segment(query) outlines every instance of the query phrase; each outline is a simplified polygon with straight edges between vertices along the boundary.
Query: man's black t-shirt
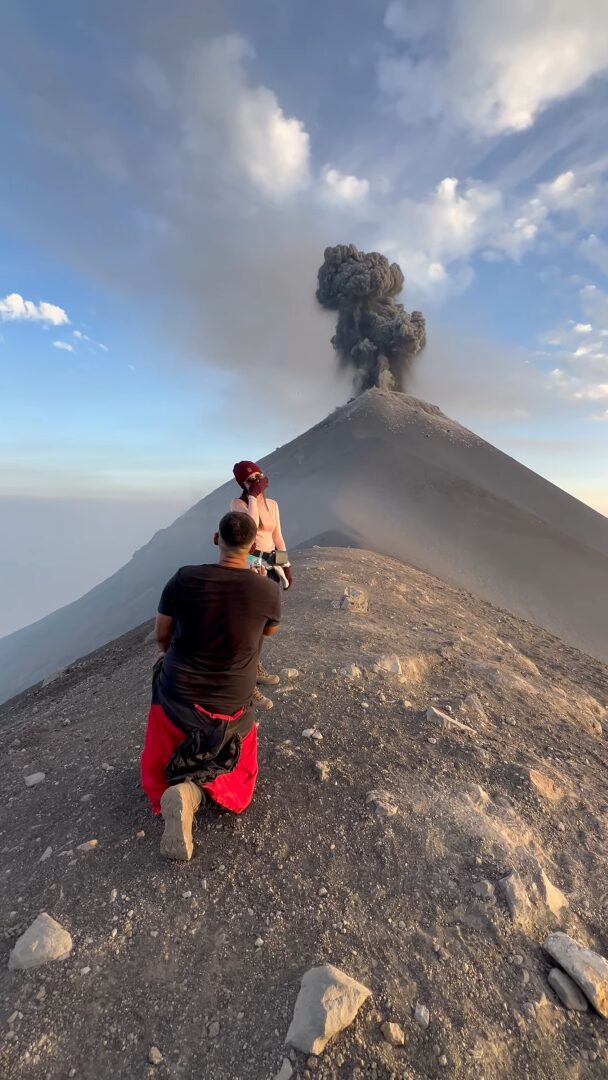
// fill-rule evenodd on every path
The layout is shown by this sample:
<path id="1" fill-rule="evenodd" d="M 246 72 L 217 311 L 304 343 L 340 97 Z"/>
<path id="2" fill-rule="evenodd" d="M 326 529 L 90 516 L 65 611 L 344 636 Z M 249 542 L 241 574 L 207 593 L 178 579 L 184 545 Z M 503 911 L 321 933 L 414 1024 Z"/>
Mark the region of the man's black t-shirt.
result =
<path id="1" fill-rule="evenodd" d="M 164 587 L 158 609 L 160 614 L 173 617 L 176 621 L 173 639 L 164 659 L 160 676 L 160 688 L 169 697 L 231 715 L 251 700 L 255 688 L 258 662 L 264 627 L 279 624 L 281 613 L 280 588 L 276 583 L 247 569 L 237 570 L 215 565 L 183 566 Z"/>

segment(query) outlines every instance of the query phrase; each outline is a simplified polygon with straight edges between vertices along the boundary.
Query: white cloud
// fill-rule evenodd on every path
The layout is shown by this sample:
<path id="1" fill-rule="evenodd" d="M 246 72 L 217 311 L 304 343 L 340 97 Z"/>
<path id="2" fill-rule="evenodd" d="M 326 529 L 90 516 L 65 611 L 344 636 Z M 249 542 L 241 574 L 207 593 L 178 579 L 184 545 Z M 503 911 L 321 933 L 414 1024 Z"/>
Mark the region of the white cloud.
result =
<path id="1" fill-rule="evenodd" d="M 346 203 L 356 203 L 365 198 L 369 192 L 369 180 L 348 174 L 343 174 L 326 164 L 322 172 L 322 181 L 326 194 L 333 200 Z"/>
<path id="2" fill-rule="evenodd" d="M 547 343 L 559 352 L 552 353 L 559 365 L 550 374 L 550 381 L 564 399 L 577 402 L 592 402 L 608 400 L 608 351 L 606 343 L 608 324 L 608 296 L 594 285 L 586 285 L 580 292 L 581 308 L 587 314 L 593 312 L 594 324 L 570 321 L 566 326 L 551 331 L 546 337 Z"/>
<path id="3" fill-rule="evenodd" d="M 79 330 L 74 330 L 73 335 L 77 340 L 86 341 L 90 340 L 89 336 L 85 334 Z"/>
<path id="4" fill-rule="evenodd" d="M 579 250 L 584 257 L 599 268 L 604 274 L 608 275 L 608 245 L 594 234 L 591 234 L 580 243 Z"/>
<path id="5" fill-rule="evenodd" d="M 99 343 L 99 348 L 103 351 L 107 353 L 109 350 L 107 346 L 105 344 Z"/>
<path id="6" fill-rule="evenodd" d="M 60 340 L 55 340 L 52 344 L 56 349 L 69 352 L 71 353 L 74 352 L 74 346 L 70 343 Z"/>
<path id="7" fill-rule="evenodd" d="M 255 56 L 250 45 L 237 34 L 215 39 L 200 50 L 193 71 L 191 94 L 185 119 L 186 146 L 196 156 L 213 153 L 210 143 L 214 142 L 246 179 L 267 196 L 286 197 L 309 185 L 309 136 L 300 120 L 294 117 L 286 117 L 273 91 L 266 87 L 249 85 L 244 65 Z"/>
<path id="8" fill-rule="evenodd" d="M 0 321 L 36 321 L 48 323 L 55 326 L 70 323 L 66 312 L 59 306 L 45 302 L 36 303 L 30 300 L 25 300 L 19 293 L 12 293 L 0 300 Z"/>
<path id="9" fill-rule="evenodd" d="M 604 0 L 509 0 L 489 0 L 474 4 L 469 0 L 447 0 L 434 5 L 425 0 L 394 0 L 387 9 L 385 25 L 405 46 L 400 56 L 383 58 L 378 66 L 380 88 L 394 98 L 399 113 L 406 122 L 442 117 L 483 137 L 527 129 L 547 106 L 581 88 L 595 75 L 608 70 L 608 22 Z"/>

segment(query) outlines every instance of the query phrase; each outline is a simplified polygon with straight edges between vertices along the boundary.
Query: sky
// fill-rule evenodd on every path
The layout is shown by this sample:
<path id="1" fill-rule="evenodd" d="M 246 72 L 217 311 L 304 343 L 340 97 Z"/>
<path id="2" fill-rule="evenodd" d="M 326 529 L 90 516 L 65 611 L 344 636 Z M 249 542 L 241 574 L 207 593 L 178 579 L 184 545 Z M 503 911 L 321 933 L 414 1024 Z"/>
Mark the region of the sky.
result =
<path id="1" fill-rule="evenodd" d="M 259 457 L 309 427 L 350 395 L 330 344 L 335 317 L 315 304 L 315 280 L 326 245 L 351 242 L 400 262 L 405 277 L 404 304 L 424 311 L 429 336 L 408 387 L 536 471 L 608 516 L 608 155 L 605 119 L 608 108 L 608 10 L 604 0 L 377 0 L 299 3 L 295 0 L 136 0 L 90 5 L 25 0 L 4 10 L 0 70 L 3 117 L 0 184 L 0 636 L 79 596 L 118 567 L 157 530 L 228 477 L 235 459 Z"/>

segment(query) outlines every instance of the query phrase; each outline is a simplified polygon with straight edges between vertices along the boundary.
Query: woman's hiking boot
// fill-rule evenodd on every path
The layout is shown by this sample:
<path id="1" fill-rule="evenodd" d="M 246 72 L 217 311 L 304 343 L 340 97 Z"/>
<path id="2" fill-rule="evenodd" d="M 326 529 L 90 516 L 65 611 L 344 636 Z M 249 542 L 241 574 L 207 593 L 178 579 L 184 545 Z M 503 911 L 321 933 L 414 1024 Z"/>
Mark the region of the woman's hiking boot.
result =
<path id="1" fill-rule="evenodd" d="M 269 673 L 260 662 L 257 669 L 257 684 L 270 686 L 279 684 L 280 680 L 279 676 Z"/>
<path id="2" fill-rule="evenodd" d="M 267 711 L 273 709 L 273 702 L 262 694 L 260 690 L 256 687 L 253 694 L 253 703 L 255 708 Z"/>

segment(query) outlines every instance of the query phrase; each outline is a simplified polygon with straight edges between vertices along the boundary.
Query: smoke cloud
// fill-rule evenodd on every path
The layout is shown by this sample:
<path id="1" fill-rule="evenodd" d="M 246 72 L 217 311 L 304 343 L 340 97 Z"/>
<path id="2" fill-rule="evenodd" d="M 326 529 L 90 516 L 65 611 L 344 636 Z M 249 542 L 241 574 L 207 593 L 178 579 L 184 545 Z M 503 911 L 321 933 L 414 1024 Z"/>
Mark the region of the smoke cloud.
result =
<path id="1" fill-rule="evenodd" d="M 395 299 L 403 289 L 404 276 L 397 262 L 390 264 L 385 256 L 376 252 L 365 253 L 351 244 L 325 248 L 323 264 L 318 271 L 317 300 L 324 308 L 338 312 L 336 332 L 331 340 L 342 367 L 352 371 L 356 393 L 375 387 L 402 390 L 411 364 L 426 342 L 426 329 L 424 317 L 420 311 L 409 313 Z"/>

